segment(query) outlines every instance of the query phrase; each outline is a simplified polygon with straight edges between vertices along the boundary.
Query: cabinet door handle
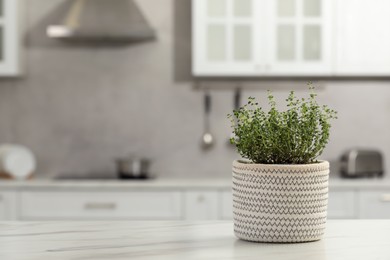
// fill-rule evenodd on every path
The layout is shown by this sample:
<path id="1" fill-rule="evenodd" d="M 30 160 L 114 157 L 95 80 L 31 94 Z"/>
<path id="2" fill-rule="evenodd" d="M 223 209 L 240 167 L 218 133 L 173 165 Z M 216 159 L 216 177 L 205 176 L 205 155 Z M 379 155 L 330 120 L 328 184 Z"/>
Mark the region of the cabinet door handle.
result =
<path id="1" fill-rule="evenodd" d="M 382 202 L 390 202 L 390 194 L 382 194 L 380 200 Z"/>
<path id="2" fill-rule="evenodd" d="M 116 204 L 114 203 L 92 202 L 88 202 L 90 203 L 85 203 L 84 208 L 84 209 L 91 210 L 112 210 L 116 208 Z"/>
<path id="3" fill-rule="evenodd" d="M 4 196 L 0 195 L 0 202 L 3 201 L 3 197 Z"/>

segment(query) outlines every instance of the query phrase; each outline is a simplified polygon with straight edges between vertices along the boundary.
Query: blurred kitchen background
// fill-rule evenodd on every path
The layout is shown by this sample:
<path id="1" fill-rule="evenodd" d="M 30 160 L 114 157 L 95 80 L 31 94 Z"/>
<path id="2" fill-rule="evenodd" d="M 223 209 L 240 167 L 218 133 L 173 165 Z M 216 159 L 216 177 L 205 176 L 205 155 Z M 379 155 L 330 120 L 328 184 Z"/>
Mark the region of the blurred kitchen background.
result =
<path id="1" fill-rule="evenodd" d="M 385 0 L 370 1 L 364 0 L 144 0 L 0 0 L 0 57 L 4 60 L 0 64 L 0 143 L 20 145 L 29 149 L 25 159 L 34 170 L 31 179 L 20 182 L 5 180 L 0 181 L 3 202 L 0 215 L 5 219 L 63 219 L 96 218 L 92 212 L 81 216 L 65 207 L 63 216 L 55 205 L 67 205 L 68 199 L 88 193 L 85 204 L 73 206 L 87 209 L 112 211 L 116 213 L 98 213 L 97 218 L 187 218 L 200 212 L 195 204 L 205 211 L 197 219 L 230 218 L 230 192 L 231 162 L 239 156 L 228 143 L 231 130 L 226 116 L 234 107 L 238 95 L 242 105 L 248 96 L 254 96 L 264 103 L 267 89 L 274 91 L 276 98 L 283 102 L 289 91 L 294 89 L 300 96 L 307 92 L 306 82 L 314 81 L 321 101 L 339 112 L 339 119 L 334 121 L 330 142 L 321 158 L 331 161 L 334 193 L 332 217 L 389 217 L 390 185 L 386 169 L 390 169 L 390 42 L 390 2 Z M 168 192 L 167 207 L 158 212 L 129 213 L 115 202 L 115 192 L 120 191 L 124 198 L 129 190 L 150 198 L 162 197 Z M 142 166 L 146 158 L 144 174 L 154 178 L 145 182 L 129 180 L 119 182 L 105 181 L 51 181 L 55 179 L 117 179 L 119 163 L 124 163 L 122 171 L 137 172 Z M 352 161 L 361 158 L 365 178 L 340 179 L 340 157 L 347 151 L 358 147 L 343 159 Z M 200 144 L 207 119 L 204 104 L 205 94 L 209 99 L 209 125 L 215 144 L 207 149 Z M 361 203 L 379 207 L 362 209 Z M 52 192 L 61 190 L 57 202 Z M 68 27 L 80 29 L 73 35 Z M 4 172 L 4 179 L 11 177 L 12 173 Z M 113 193 L 100 195 L 98 189 Z M 24 172 L 20 164 L 12 167 Z M 180 205 L 187 200 L 196 203 Z M 44 208 L 52 202 L 54 207 Z"/>

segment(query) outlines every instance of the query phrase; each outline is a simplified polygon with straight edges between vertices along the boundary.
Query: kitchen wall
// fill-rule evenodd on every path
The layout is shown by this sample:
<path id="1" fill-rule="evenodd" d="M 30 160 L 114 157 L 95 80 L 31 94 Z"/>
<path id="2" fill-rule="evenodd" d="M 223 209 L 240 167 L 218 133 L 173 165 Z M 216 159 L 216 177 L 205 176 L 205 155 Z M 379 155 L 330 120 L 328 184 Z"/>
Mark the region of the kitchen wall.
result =
<path id="1" fill-rule="evenodd" d="M 43 38 L 43 23 L 63 0 L 24 0 L 26 29 L 24 40 L 26 49 L 24 55 L 25 73 L 22 79 L 0 79 L 0 143 L 19 143 L 30 147 L 37 156 L 39 177 L 51 177 L 65 172 L 83 174 L 113 174 L 115 170 L 114 159 L 131 153 L 149 157 L 153 160 L 152 172 L 163 177 L 230 177 L 231 161 L 238 156 L 227 144 L 229 133 L 227 114 L 232 108 L 232 92 L 224 90 L 213 91 L 212 128 L 216 136 L 217 143 L 214 149 L 206 152 L 201 150 L 199 144 L 203 126 L 202 92 L 194 90 L 190 74 L 190 11 L 189 0 L 141 0 L 137 2 L 158 34 L 157 41 L 123 47 L 91 46 L 75 46 L 50 42 Z M 322 101 L 339 111 L 339 120 L 334 123 L 332 138 L 323 158 L 336 161 L 344 148 L 358 146 L 379 148 L 385 153 L 389 170 L 390 163 L 390 81 L 330 81 L 320 83 L 319 93 Z M 276 82 L 261 82 L 257 90 L 244 91 L 243 96 L 254 95 L 264 98 L 266 88 L 275 89 L 276 96 L 284 98 L 290 88 L 288 84 Z M 302 93 L 302 88 L 293 83 L 292 87 Z"/>

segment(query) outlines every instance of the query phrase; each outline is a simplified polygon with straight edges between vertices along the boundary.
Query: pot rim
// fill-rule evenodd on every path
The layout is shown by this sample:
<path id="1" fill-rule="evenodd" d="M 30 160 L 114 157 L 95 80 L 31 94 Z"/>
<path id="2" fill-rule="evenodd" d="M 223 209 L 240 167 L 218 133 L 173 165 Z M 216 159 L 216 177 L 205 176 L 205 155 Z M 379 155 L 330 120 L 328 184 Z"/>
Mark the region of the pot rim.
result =
<path id="1" fill-rule="evenodd" d="M 273 169 L 277 168 L 290 169 L 299 169 L 324 167 L 325 168 L 329 168 L 329 162 L 325 160 L 320 160 L 319 159 L 317 163 L 303 164 L 262 164 L 252 163 L 248 160 L 242 159 L 238 159 L 233 161 L 233 167 L 237 167 L 258 168 L 266 168 Z"/>

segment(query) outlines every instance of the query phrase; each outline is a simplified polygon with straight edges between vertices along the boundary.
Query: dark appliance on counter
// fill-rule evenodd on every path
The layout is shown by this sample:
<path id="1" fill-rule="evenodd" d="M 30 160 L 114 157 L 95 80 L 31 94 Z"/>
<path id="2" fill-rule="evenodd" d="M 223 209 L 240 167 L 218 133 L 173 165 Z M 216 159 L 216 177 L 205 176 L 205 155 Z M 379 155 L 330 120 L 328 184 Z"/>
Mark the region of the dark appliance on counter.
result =
<path id="1" fill-rule="evenodd" d="M 150 160 L 143 158 L 134 157 L 130 157 L 128 158 L 124 158 L 118 159 L 116 160 L 117 170 L 118 177 L 121 179 L 148 179 L 151 177 L 149 173 Z"/>
<path id="2" fill-rule="evenodd" d="M 370 177 L 383 177 L 384 171 L 383 161 L 383 157 L 380 151 L 375 150 L 359 149 L 351 149 L 342 154 L 340 161 L 341 161 L 341 176 L 347 178 Z"/>

